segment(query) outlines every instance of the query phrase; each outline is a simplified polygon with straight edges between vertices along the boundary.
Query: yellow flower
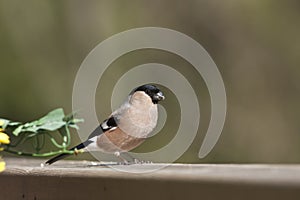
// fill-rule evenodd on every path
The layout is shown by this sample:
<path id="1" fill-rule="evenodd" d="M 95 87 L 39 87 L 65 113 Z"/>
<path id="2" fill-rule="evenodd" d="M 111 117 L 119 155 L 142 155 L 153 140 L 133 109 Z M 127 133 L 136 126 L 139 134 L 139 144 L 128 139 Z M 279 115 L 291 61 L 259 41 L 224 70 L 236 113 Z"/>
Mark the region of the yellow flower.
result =
<path id="1" fill-rule="evenodd" d="M 0 145 L 1 143 L 5 144 L 9 144 L 10 143 L 9 138 L 10 137 L 6 134 L 2 132 L 0 132 Z"/>
<path id="2" fill-rule="evenodd" d="M 1 143 L 6 144 L 10 143 L 9 138 L 9 136 L 1 131 L 5 131 L 2 129 L 4 128 L 0 128 L 0 146 L 1 144 Z M 1 158 L 0 156 L 0 172 L 4 171 L 5 169 L 5 163 Z M 4 125 L 4 121 L 2 120 L 0 120 L 0 127 L 2 127 Z M 1 151 L 4 149 L 0 147 L 0 151 Z"/>
<path id="3" fill-rule="evenodd" d="M 4 171 L 5 169 L 5 162 L 2 160 L 0 160 L 0 172 Z"/>
<path id="4" fill-rule="evenodd" d="M 1 127 L 4 125 L 4 121 L 2 120 L 0 120 L 0 132 L 3 132 L 5 130 Z"/>

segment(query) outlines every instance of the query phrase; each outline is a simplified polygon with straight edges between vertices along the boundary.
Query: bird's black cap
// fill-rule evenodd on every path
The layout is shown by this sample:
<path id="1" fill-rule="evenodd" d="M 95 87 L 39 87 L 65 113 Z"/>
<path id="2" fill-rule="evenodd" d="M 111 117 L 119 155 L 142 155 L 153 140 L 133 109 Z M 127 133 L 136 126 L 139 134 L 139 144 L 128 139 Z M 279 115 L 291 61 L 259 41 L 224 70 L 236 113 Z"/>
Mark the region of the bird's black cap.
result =
<path id="1" fill-rule="evenodd" d="M 133 94 L 134 92 L 141 91 L 145 92 L 148 96 L 149 95 L 152 100 L 153 103 L 156 104 L 157 104 L 159 100 L 160 101 L 164 99 L 165 98 L 162 92 L 157 86 L 150 84 L 144 84 L 146 85 L 142 85 L 134 89 L 130 94 Z"/>

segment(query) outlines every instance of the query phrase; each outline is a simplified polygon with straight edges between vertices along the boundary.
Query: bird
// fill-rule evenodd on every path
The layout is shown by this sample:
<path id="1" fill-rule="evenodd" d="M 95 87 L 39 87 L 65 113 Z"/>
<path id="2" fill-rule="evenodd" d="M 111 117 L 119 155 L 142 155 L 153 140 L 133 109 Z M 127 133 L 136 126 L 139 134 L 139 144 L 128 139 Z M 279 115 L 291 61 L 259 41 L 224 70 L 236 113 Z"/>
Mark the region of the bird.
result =
<path id="1" fill-rule="evenodd" d="M 158 108 L 157 103 L 165 99 L 163 92 L 156 86 L 152 84 L 145 84 L 135 88 L 130 92 L 128 97 L 120 107 L 111 113 L 108 118 L 103 121 L 88 137 L 87 140 L 70 149 L 70 150 L 75 152 L 101 151 L 107 153 L 111 153 L 123 160 L 125 164 L 128 163 L 121 155 L 121 153 L 130 151 L 143 143 L 154 129 L 156 127 L 158 119 Z M 69 156 L 73 154 L 63 153 L 46 161 L 45 165 L 50 165 L 57 161 Z"/>

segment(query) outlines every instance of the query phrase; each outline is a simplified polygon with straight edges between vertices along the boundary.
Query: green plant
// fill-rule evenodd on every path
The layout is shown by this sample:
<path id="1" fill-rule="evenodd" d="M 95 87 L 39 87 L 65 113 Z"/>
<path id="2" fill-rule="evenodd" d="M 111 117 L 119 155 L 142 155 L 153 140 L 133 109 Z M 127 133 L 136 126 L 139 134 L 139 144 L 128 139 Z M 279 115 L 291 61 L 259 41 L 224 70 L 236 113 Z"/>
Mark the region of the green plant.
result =
<path id="1" fill-rule="evenodd" d="M 56 155 L 62 153 L 67 153 L 72 154 L 75 152 L 68 150 L 71 139 L 70 128 L 78 129 L 77 123 L 81 122 L 84 120 L 74 118 L 74 113 L 68 114 L 70 115 L 65 115 L 63 109 L 59 108 L 52 111 L 43 117 L 37 120 L 30 122 L 25 123 L 15 122 L 10 120 L 4 119 L 0 119 L 2 123 L 1 129 L 6 131 L 6 132 L 10 137 L 11 140 L 10 143 L 2 145 L 3 150 L 7 152 L 19 155 L 31 156 L 38 157 L 43 157 Z M 52 143 L 55 149 L 51 151 L 46 151 L 43 149 L 47 140 Z M 26 143 L 30 143 L 32 147 L 32 152 L 23 152 L 21 147 Z M 59 133 L 60 139 L 55 139 L 54 135 L 55 131 Z"/>

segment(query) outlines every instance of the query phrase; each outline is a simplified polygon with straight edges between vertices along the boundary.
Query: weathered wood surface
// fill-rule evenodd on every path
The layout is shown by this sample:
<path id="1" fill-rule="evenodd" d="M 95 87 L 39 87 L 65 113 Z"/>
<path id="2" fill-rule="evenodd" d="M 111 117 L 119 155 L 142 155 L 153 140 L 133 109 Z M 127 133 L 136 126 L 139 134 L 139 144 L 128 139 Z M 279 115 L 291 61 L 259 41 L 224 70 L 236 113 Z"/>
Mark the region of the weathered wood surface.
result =
<path id="1" fill-rule="evenodd" d="M 0 174 L 0 199 L 87 199 L 140 199 L 144 200 L 151 199 L 261 199 L 300 199 L 300 165 L 253 165 L 207 164 L 140 164 L 120 166 L 123 170 L 130 168 L 141 169 L 161 165 L 166 167 L 157 171 L 148 173 L 131 173 L 121 172 L 106 166 L 90 166 L 91 163 L 86 161 L 63 161 L 51 166 L 41 167 L 40 164 L 43 160 L 18 159 L 6 159 L 7 165 L 6 171 Z"/>

